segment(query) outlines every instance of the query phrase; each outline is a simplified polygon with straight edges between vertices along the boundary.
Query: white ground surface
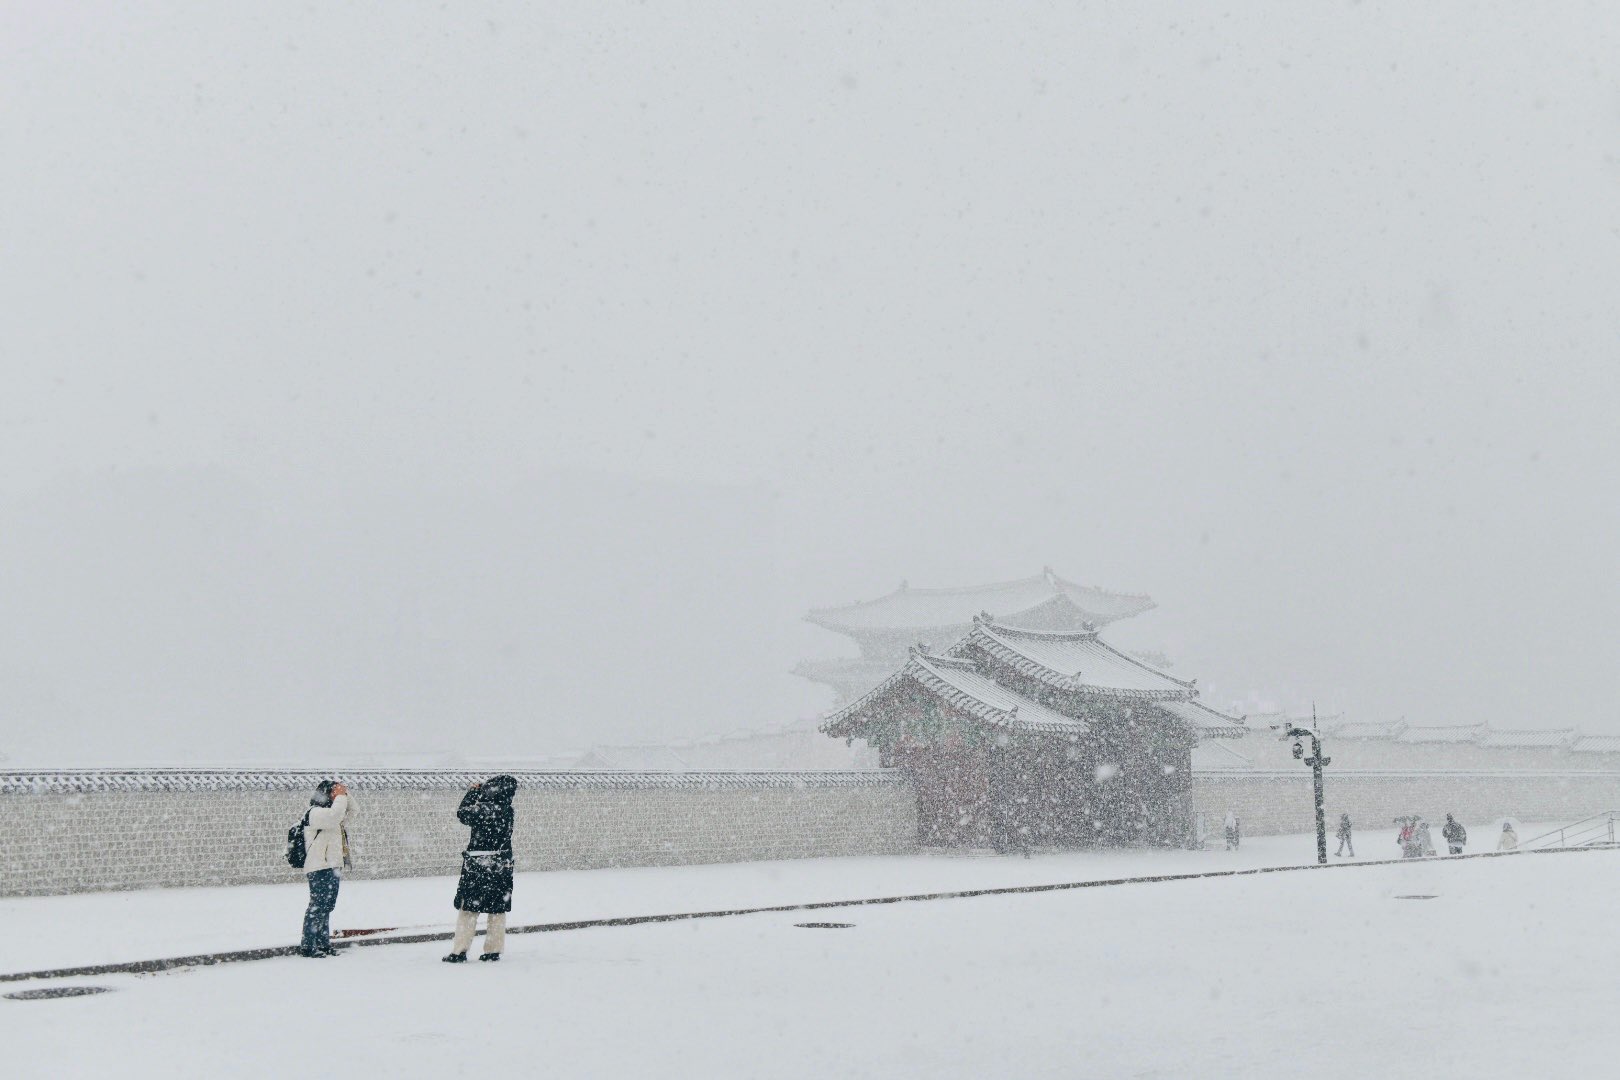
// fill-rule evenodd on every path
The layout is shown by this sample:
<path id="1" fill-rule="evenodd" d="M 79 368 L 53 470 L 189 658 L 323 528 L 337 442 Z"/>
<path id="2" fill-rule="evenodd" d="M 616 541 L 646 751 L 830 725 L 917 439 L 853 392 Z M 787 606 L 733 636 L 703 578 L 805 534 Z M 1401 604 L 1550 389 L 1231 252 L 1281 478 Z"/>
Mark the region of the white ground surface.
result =
<path id="1" fill-rule="evenodd" d="M 631 915 L 710 910 L 1002 886 L 1309 863 L 1315 860 L 1314 836 L 1246 838 L 1239 851 L 1134 851 L 1037 854 L 1030 859 L 933 854 L 910 857 L 828 859 L 697 866 L 520 874 L 515 884 L 512 925 Z M 294 871 L 286 885 L 93 893 L 74 896 L 0 899 L 0 973 L 176 956 L 296 943 L 308 888 Z M 345 880 L 333 919 L 334 930 L 406 927 L 417 930 L 451 929 L 455 876 L 396 880 Z M 1397 856 L 1394 832 L 1368 832 L 1357 848 L 1363 860 Z"/>
<path id="2" fill-rule="evenodd" d="M 441 965 L 442 944 L 354 949 L 331 961 L 284 959 L 150 976 L 102 976 L 89 981 L 115 990 L 93 998 L 0 1003 L 0 1045 L 13 1076 L 287 1076 L 317 1068 L 349 1076 L 547 1075 L 569 1077 L 1209 1077 L 1608 1077 L 1620 1052 L 1620 1029 L 1613 1026 L 1620 937 L 1609 932 L 1619 852 L 1586 852 L 1200 880 L 512 937 L 502 964 Z M 1226 868 L 1311 857 L 1303 837 L 1252 841 L 1244 851 L 1012 859 L 891 859 L 528 876 L 518 887 L 536 894 L 524 921 L 1039 881 Z M 294 890 L 259 889 L 163 891 L 0 903 L 5 969 L 17 971 L 16 945 L 57 963 L 194 952 L 228 928 L 188 929 L 187 918 L 247 920 L 228 946 L 284 942 L 302 904 Z M 343 905 L 444 902 L 446 881 L 346 883 Z M 796 929 L 809 919 L 855 922 L 851 930 Z"/>

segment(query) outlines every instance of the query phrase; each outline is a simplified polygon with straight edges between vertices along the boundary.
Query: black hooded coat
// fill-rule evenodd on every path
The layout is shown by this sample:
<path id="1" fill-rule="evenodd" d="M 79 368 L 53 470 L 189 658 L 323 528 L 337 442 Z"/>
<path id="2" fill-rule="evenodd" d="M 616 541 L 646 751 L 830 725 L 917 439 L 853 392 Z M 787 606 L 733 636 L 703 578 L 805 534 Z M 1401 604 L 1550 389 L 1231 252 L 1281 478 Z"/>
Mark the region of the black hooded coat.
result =
<path id="1" fill-rule="evenodd" d="M 463 865 L 454 904 L 457 910 L 485 913 L 505 913 L 511 910 L 514 864 L 511 842 L 514 824 L 513 797 L 518 786 L 515 777 L 502 775 L 491 778 L 464 796 L 457 812 L 458 820 L 471 827 L 468 847 L 463 855 Z"/>

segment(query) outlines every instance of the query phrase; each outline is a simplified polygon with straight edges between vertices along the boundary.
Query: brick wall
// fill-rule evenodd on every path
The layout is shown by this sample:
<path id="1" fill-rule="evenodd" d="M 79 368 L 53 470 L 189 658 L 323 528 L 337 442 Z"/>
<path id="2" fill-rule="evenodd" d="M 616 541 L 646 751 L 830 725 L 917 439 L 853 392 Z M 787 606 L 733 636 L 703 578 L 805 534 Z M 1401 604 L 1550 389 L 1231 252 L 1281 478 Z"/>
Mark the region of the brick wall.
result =
<path id="1" fill-rule="evenodd" d="M 519 871 L 723 862 L 906 852 L 916 847 L 916 804 L 909 785 L 889 773 L 520 773 L 514 850 Z M 0 895 L 41 895 L 100 889 L 262 883 L 301 880 L 282 858 L 286 829 L 298 820 L 320 775 L 309 773 L 153 772 L 0 774 Z M 453 816 L 461 795 L 479 776 L 450 772 L 394 772 L 339 776 L 353 788 L 358 810 L 350 832 L 356 877 L 395 877 L 456 873 L 468 832 Z"/>
<path id="2" fill-rule="evenodd" d="M 1393 817 L 1416 813 L 1438 826 L 1449 812 L 1470 828 L 1470 846 L 1496 839 L 1479 832 L 1479 827 L 1509 816 L 1523 822 L 1569 822 L 1607 809 L 1620 809 L 1620 773 L 1386 772 L 1336 772 L 1329 766 L 1324 780 L 1325 806 L 1330 833 L 1341 813 L 1348 812 L 1358 828 L 1390 828 Z M 1310 769 L 1301 765 L 1289 772 L 1195 773 L 1193 785 L 1194 811 L 1205 813 L 1216 830 L 1228 807 L 1236 812 L 1247 835 L 1314 831 L 1314 810 Z"/>

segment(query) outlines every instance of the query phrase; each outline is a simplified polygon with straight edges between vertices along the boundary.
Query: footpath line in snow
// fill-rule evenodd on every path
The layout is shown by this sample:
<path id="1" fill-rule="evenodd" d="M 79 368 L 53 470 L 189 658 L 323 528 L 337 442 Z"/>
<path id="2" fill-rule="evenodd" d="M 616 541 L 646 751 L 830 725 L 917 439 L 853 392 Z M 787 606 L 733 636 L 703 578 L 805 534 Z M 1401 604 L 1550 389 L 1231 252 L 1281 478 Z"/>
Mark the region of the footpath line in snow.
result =
<path id="1" fill-rule="evenodd" d="M 580 920 L 508 927 L 507 934 L 542 933 L 706 919 L 1004 895 L 1027 894 L 1115 886 L 1240 877 L 1285 872 L 1338 870 L 1428 862 L 1442 863 L 1460 860 L 1599 851 L 1606 848 L 1575 847 L 1437 856 L 1419 860 L 1403 859 L 1370 860 L 1351 863 L 1305 864 L 1014 886 L 1006 886 L 856 899 Z M 0 974 L 0 983 L 112 974 L 149 974 L 181 969 L 270 959 L 298 954 L 298 946 L 279 946 L 178 957 Z M 451 931 L 429 932 L 334 941 L 335 947 L 343 949 L 452 940 Z"/>

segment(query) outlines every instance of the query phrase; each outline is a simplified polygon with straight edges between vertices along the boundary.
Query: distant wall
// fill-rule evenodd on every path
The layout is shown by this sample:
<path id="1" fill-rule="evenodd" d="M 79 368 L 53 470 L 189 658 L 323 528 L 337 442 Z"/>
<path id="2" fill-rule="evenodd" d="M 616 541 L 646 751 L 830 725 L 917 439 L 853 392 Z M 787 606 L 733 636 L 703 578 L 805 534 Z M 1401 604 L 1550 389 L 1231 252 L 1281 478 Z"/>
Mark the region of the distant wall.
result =
<path id="1" fill-rule="evenodd" d="M 520 773 L 514 848 L 519 871 L 703 863 L 902 853 L 916 847 L 916 804 L 910 786 L 893 774 L 881 772 Z M 144 771 L 0 774 L 0 895 L 41 895 L 91 890 L 300 881 L 302 876 L 282 860 L 286 829 L 298 820 L 321 773 Z M 437 771 L 336 774 L 354 789 L 357 811 L 350 834 L 356 877 L 398 877 L 456 873 L 468 833 L 453 817 L 462 792 L 482 775 Z"/>
<path id="2" fill-rule="evenodd" d="M 1325 774 L 1324 801 L 1330 831 L 1341 813 L 1349 813 L 1356 827 L 1386 829 L 1397 815 L 1419 814 L 1438 824 L 1450 812 L 1471 829 L 1470 845 L 1490 839 L 1477 828 L 1504 817 L 1533 822 L 1567 822 L 1605 810 L 1620 808 L 1620 772 L 1521 773 L 1452 771 L 1440 772 L 1375 772 L 1335 771 L 1330 765 Z M 1236 811 L 1246 834 L 1298 833 L 1315 830 L 1311 771 L 1300 764 L 1295 770 L 1194 774 L 1193 801 L 1195 810 L 1210 815 L 1216 827 L 1228 808 Z"/>
<path id="3" fill-rule="evenodd" d="M 913 788 L 892 771 L 857 772 L 519 773 L 517 860 L 520 871 L 684 864 L 903 853 L 916 850 L 917 804 Z M 285 882 L 302 879 L 281 858 L 286 829 L 299 818 L 320 773 L 142 771 L 66 773 L 0 773 L 0 895 L 46 895 L 90 890 Z M 1450 811 L 1471 828 L 1475 845 L 1487 840 L 1478 827 L 1505 816 L 1540 822 L 1569 821 L 1620 805 L 1620 773 L 1340 772 L 1328 768 L 1325 806 L 1331 821 L 1346 811 L 1360 828 L 1386 827 L 1397 814 L 1420 813 L 1438 823 Z M 358 809 L 351 835 L 356 877 L 400 877 L 456 873 L 467 833 L 452 814 L 464 789 L 482 776 L 451 771 L 336 774 L 354 788 Z M 1314 826 L 1309 769 L 1193 774 L 1192 806 L 1216 823 L 1228 808 L 1236 810 L 1248 834 L 1309 832 Z"/>

